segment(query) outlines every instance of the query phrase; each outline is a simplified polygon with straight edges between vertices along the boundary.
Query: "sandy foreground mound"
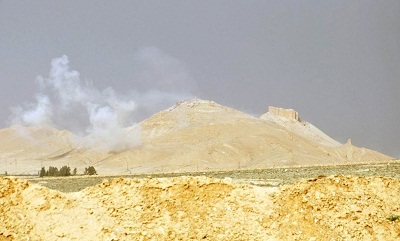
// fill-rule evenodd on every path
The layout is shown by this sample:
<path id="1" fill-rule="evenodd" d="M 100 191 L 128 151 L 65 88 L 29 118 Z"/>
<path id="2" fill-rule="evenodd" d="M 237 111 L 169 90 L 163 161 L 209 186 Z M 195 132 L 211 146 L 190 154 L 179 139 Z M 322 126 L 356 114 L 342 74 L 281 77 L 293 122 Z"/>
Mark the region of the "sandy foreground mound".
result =
<path id="1" fill-rule="evenodd" d="M 115 179 L 76 193 L 61 193 L 23 180 L 12 178 L 0 178 L 0 240 L 383 240 L 400 240 L 400 221 L 390 221 L 386 219 L 391 215 L 400 214 L 400 180 L 380 177 L 353 177 L 331 176 L 297 182 L 290 186 L 284 186 L 275 191 L 267 188 L 236 184 L 229 179 L 222 180 L 204 177 L 185 177 L 154 179 Z"/>

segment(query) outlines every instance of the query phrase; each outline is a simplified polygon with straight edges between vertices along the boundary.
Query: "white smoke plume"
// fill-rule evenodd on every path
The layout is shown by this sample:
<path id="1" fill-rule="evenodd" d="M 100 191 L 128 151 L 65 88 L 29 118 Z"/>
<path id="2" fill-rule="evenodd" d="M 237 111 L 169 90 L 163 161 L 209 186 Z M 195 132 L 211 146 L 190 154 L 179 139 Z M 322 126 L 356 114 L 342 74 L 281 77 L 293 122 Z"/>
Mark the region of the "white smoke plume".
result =
<path id="1" fill-rule="evenodd" d="M 36 98 L 36 103 L 31 103 L 27 105 L 25 109 L 20 106 L 12 109 L 13 117 L 13 123 L 26 123 L 30 125 L 38 126 L 47 125 L 52 125 L 52 106 L 48 96 L 40 94 L 37 94 L 35 98 Z"/>
<path id="2" fill-rule="evenodd" d="M 75 70 L 71 70 L 69 66 L 69 58 L 65 55 L 51 60 L 51 69 L 47 78 L 40 76 L 36 79 L 40 90 L 34 97 L 37 101 L 13 108 L 11 119 L 13 123 L 31 126 L 38 126 L 51 125 L 57 128 L 69 130 L 82 137 L 79 142 L 83 146 L 100 148 L 110 151 L 120 151 L 128 149 L 140 144 L 140 128 L 134 128 L 129 131 L 125 128 L 135 124 L 139 117 L 148 116 L 166 105 L 171 105 L 178 101 L 192 97 L 192 92 L 195 87 L 195 82 L 190 76 L 184 65 L 178 60 L 165 54 L 156 48 L 145 48 L 136 53 L 133 65 L 136 71 L 132 79 L 132 85 L 134 89 L 124 95 L 119 94 L 111 87 L 101 91 L 90 82 L 81 80 L 79 72 Z"/>

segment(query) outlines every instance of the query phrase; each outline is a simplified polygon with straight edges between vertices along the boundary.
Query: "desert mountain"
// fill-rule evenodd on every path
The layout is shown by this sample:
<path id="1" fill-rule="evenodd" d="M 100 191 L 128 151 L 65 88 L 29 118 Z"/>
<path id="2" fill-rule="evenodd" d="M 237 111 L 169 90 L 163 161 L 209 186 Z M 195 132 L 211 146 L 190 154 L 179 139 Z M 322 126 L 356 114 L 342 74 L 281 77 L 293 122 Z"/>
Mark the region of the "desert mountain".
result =
<path id="1" fill-rule="evenodd" d="M 8 128 L 0 130 L 0 170 L 3 174 L 7 171 L 9 173 L 30 173 L 37 172 L 41 165 L 58 165 L 58 162 L 63 165 L 62 157 L 73 150 L 76 146 L 73 141 L 75 137 L 70 131 L 60 131 L 50 126 L 34 127 L 26 127 L 19 125 L 14 125 Z M 54 162 L 54 164 L 49 164 Z"/>
<path id="2" fill-rule="evenodd" d="M 116 152 L 109 152 L 91 148 L 85 148 L 73 141 L 73 134 L 48 127 L 44 129 L 29 127 L 14 126 L 0 131 L 0 155 L 6 165 L 1 167 L 0 172 L 37 173 L 41 165 L 54 166 L 69 165 L 76 168 L 81 172 L 83 167 L 94 165 L 99 173 L 157 172 L 176 171 L 197 171 L 212 169 L 220 170 L 225 169 L 245 169 L 300 165 L 320 165 L 339 164 L 357 162 L 375 162 L 389 160 L 393 158 L 371 150 L 354 146 L 349 142 L 343 145 L 334 140 L 314 126 L 300 119 L 297 112 L 285 109 L 270 107 L 269 112 L 257 118 L 231 108 L 220 105 L 214 102 L 195 99 L 178 103 L 174 106 L 158 113 L 143 121 L 137 126 L 130 127 L 125 130 L 136 136 L 140 129 L 141 137 L 141 143 L 137 146 L 124 151 Z"/>

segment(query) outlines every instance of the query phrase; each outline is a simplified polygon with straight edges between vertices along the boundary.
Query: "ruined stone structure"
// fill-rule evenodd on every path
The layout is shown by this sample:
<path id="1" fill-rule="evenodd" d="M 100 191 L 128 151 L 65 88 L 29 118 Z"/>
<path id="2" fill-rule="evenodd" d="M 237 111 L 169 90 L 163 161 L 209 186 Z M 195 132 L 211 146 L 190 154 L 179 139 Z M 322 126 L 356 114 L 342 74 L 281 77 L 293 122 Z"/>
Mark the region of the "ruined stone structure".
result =
<path id="1" fill-rule="evenodd" d="M 301 121 L 299 117 L 298 112 L 297 112 L 292 109 L 287 109 L 270 106 L 268 112 L 273 115 L 286 118 L 290 120 L 299 121 Z"/>

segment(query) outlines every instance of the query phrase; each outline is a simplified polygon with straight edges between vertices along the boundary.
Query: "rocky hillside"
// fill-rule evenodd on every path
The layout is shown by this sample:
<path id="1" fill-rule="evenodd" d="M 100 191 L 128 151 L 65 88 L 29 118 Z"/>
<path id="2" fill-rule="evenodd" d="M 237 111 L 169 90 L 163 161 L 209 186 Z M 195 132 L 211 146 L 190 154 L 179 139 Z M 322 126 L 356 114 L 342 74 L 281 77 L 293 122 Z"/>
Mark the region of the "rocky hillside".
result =
<path id="1" fill-rule="evenodd" d="M 99 173 L 109 174 L 141 172 L 194 171 L 217 169 L 243 169 L 264 168 L 276 166 L 311 165 L 321 165 L 338 164 L 354 162 L 375 162 L 388 160 L 393 158 L 371 150 L 354 146 L 349 142 L 345 144 L 341 144 L 331 138 L 314 126 L 298 118 L 298 114 L 281 110 L 265 114 L 258 118 L 249 115 L 231 108 L 220 105 L 214 102 L 195 99 L 178 103 L 174 106 L 158 113 L 145 120 L 136 126 L 129 127 L 125 130 L 134 135 L 140 135 L 141 143 L 130 149 L 118 152 L 109 152 L 99 149 L 86 147 L 81 142 L 77 142 L 73 134 L 66 131 L 59 131 L 49 127 L 43 129 L 37 128 L 16 126 L 0 130 L 0 155 L 5 165 L 0 165 L 0 172 L 17 173 L 37 173 L 41 166 L 54 166 L 69 165 L 82 170 L 89 165 L 94 165 Z"/>

